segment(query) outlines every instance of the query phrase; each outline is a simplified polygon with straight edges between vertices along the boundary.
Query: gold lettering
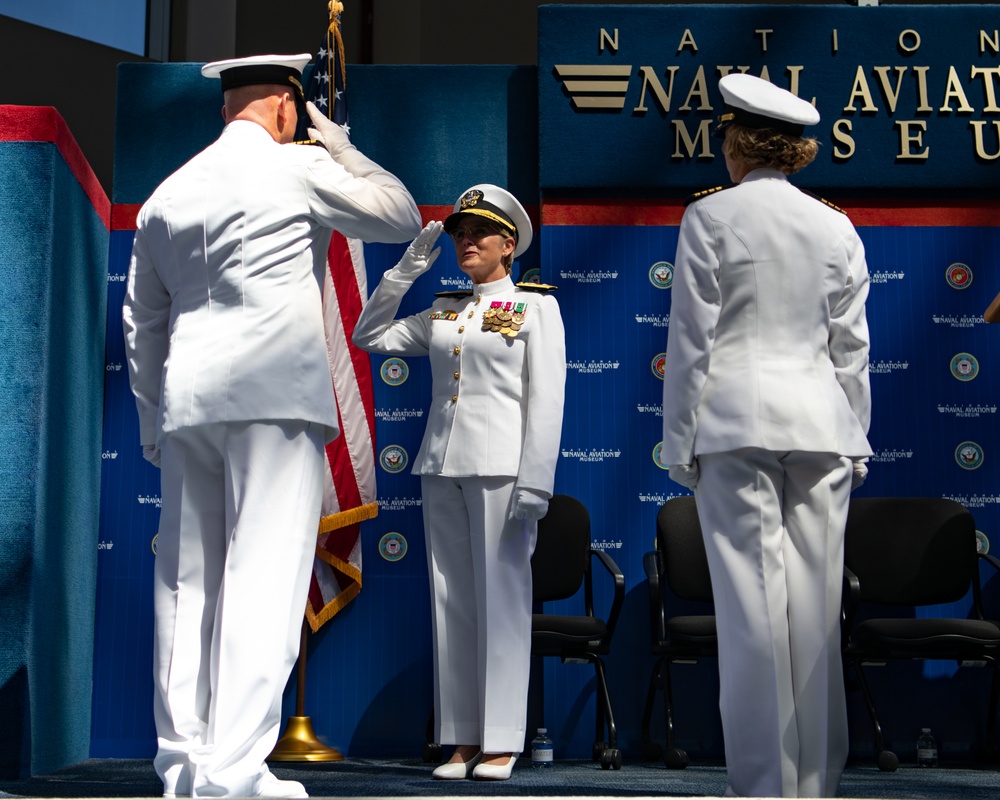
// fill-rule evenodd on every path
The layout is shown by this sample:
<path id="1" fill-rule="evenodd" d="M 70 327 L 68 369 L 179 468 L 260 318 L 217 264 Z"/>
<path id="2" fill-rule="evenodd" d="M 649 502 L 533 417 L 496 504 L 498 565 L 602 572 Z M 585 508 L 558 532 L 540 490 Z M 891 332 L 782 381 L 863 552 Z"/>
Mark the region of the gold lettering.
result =
<path id="1" fill-rule="evenodd" d="M 649 66 L 642 66 L 639 71 L 642 76 L 642 84 L 639 103 L 633 110 L 637 112 L 644 112 L 648 110 L 644 103 L 647 86 L 649 86 L 661 109 L 665 112 L 669 112 L 675 75 L 679 68 L 678 66 L 671 66 L 667 68 L 668 88 L 664 90 L 653 68 Z"/>
<path id="2" fill-rule="evenodd" d="M 697 108 L 700 111 L 710 111 L 714 109 L 709 102 L 707 82 L 703 66 L 699 66 L 684 104 L 678 109 L 681 111 L 687 111 L 691 110 L 691 99 L 696 96 L 700 97 L 701 101 Z"/>
<path id="3" fill-rule="evenodd" d="M 799 77 L 804 67 L 801 65 L 797 65 L 793 66 L 787 66 L 786 71 L 790 75 L 789 91 L 797 96 L 799 95 Z M 811 101 L 814 106 L 816 102 L 816 100 L 814 96 Z"/>
<path id="4" fill-rule="evenodd" d="M 1000 36 L 997 29 L 995 29 L 992 38 L 989 37 L 985 30 L 980 30 L 979 49 L 979 53 L 984 54 L 987 43 L 995 56 L 1000 50 Z"/>
<path id="5" fill-rule="evenodd" d="M 741 73 L 745 73 L 749 71 L 749 66 L 739 66 L 735 67 L 731 66 L 717 66 L 716 69 L 720 76 L 720 78 L 732 73 L 734 69 Z"/>
<path id="6" fill-rule="evenodd" d="M 884 66 L 873 68 L 879 78 L 884 98 L 886 99 L 890 114 L 895 112 L 900 92 L 902 78 L 908 67 L 898 67 L 892 68 Z M 888 74 L 890 69 L 896 69 L 896 83 L 894 92 L 889 83 Z"/>
<path id="7" fill-rule="evenodd" d="M 907 121 L 898 121 L 893 124 L 899 129 L 900 139 L 900 150 L 896 158 L 904 160 L 926 160 L 929 156 L 929 147 L 923 147 L 923 134 L 926 130 L 926 120 L 909 120 Z M 924 148 L 918 152 L 914 152 L 914 148 Z M 911 130 L 912 125 L 917 130 Z"/>
<path id="8" fill-rule="evenodd" d="M 995 160 L 1000 157 L 1000 147 L 992 154 L 986 154 L 983 139 L 983 129 L 988 121 L 970 121 L 970 125 L 974 128 L 975 136 L 975 145 L 976 155 L 980 158 L 986 160 Z M 992 126 L 996 131 L 998 140 L 1000 140 L 1000 121 L 992 121 Z"/>
<path id="9" fill-rule="evenodd" d="M 696 158 L 701 159 L 714 159 L 710 146 L 710 132 L 711 119 L 705 119 L 700 122 L 697 132 L 693 138 L 689 135 L 684 120 L 675 119 L 670 121 L 676 130 L 675 141 L 675 150 L 671 157 L 676 158 L 690 158 L 694 156 L 697 143 L 701 141 L 701 149 Z M 686 154 L 681 152 L 681 144 L 683 143 Z"/>
<path id="10" fill-rule="evenodd" d="M 764 80 L 770 81 L 768 68 L 765 64 L 761 71 L 760 77 Z"/>
<path id="11" fill-rule="evenodd" d="M 850 133 L 853 127 L 851 119 L 839 119 L 834 124 L 832 134 L 835 141 L 839 144 L 843 144 L 847 149 L 842 151 L 839 147 L 834 147 L 834 158 L 841 160 L 846 160 L 854 155 L 856 148 L 855 142 Z"/>
<path id="12" fill-rule="evenodd" d="M 906 29 L 900 33 L 898 40 L 898 46 L 905 52 L 914 52 L 920 47 L 921 41 L 919 34 L 915 31 L 911 29 Z M 911 37 L 913 41 L 912 45 L 905 42 L 907 37 Z"/>
<path id="13" fill-rule="evenodd" d="M 970 112 L 974 111 L 973 107 L 969 104 L 963 89 L 960 83 L 954 66 L 950 66 L 943 104 L 939 109 L 940 112 L 949 112 L 953 110 L 950 106 L 950 100 L 957 100 L 959 103 L 958 112 Z"/>
<path id="14" fill-rule="evenodd" d="M 755 29 L 755 33 L 761 35 L 761 42 L 762 52 L 767 52 L 767 34 L 773 33 L 773 29 Z"/>
<path id="15" fill-rule="evenodd" d="M 832 50 L 833 54 L 837 53 L 839 49 L 838 38 L 838 30 L 833 28 L 832 33 Z"/>
<path id="16" fill-rule="evenodd" d="M 619 48 L 619 32 L 617 28 L 614 29 L 613 38 L 605 28 L 601 28 L 599 38 L 599 52 L 603 52 L 606 44 L 615 54 Z"/>
<path id="17" fill-rule="evenodd" d="M 870 89 L 864 74 L 863 69 L 859 64 L 857 70 L 855 80 L 851 92 L 848 105 L 844 107 L 843 112 L 853 112 L 857 110 L 854 105 L 854 101 L 859 98 L 863 101 L 861 112 L 877 112 L 878 110 L 873 101 Z"/>
<path id="18" fill-rule="evenodd" d="M 687 47 L 691 48 L 693 52 L 697 52 L 698 48 L 692 35 L 690 29 L 685 29 L 685 30 L 677 49 L 677 53 L 679 53 Z"/>
<path id="19" fill-rule="evenodd" d="M 971 77 L 973 80 L 981 74 L 984 78 L 984 84 L 987 103 L 983 110 L 985 112 L 1000 112 L 1000 106 L 997 105 L 995 89 L 994 83 L 994 79 L 1000 77 L 1000 67 L 986 68 L 973 67 L 971 70 Z"/>
<path id="20" fill-rule="evenodd" d="M 913 72 L 917 79 L 917 84 L 919 103 L 916 109 L 918 113 L 922 112 L 929 113 L 933 111 L 932 107 L 929 102 L 927 83 L 927 73 L 930 67 L 924 66 L 913 66 Z"/>

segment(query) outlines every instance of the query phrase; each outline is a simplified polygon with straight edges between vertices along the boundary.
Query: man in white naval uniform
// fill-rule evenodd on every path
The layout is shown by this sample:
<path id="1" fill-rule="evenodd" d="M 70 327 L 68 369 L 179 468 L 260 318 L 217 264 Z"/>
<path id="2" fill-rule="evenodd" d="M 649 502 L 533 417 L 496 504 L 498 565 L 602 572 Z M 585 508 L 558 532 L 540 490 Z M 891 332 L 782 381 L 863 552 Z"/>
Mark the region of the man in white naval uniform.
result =
<path id="1" fill-rule="evenodd" d="M 661 459 L 674 479 L 694 490 L 711 571 L 719 639 L 720 699 L 730 794 L 739 796 L 834 797 L 849 748 L 840 648 L 840 619 L 844 532 L 850 491 L 865 478 L 870 410 L 866 300 L 869 280 L 862 243 L 844 213 L 792 186 L 786 177 L 814 159 L 817 142 L 803 137 L 804 127 L 820 120 L 814 106 L 759 78 L 735 73 L 719 81 L 726 107 L 723 149 L 734 187 L 704 194 L 688 207 L 681 223 L 674 272 L 664 383 L 664 439 Z"/>
<path id="2" fill-rule="evenodd" d="M 321 508 L 325 444 L 338 435 L 337 413 L 325 342 L 321 292 L 332 230 L 363 240 L 397 242 L 412 238 L 421 229 L 418 208 L 400 181 L 354 149 L 343 130 L 309 107 L 322 147 L 291 145 L 297 122 L 301 72 L 310 56 L 260 56 L 206 64 L 202 75 L 222 80 L 225 127 L 219 139 L 166 179 L 140 209 L 123 312 L 127 355 L 145 457 L 160 467 L 162 504 L 154 577 L 154 712 L 159 746 L 154 763 L 168 797 L 307 797 L 301 782 L 276 780 L 263 762 L 277 740 L 282 692 L 297 654 Z"/>
<path id="3" fill-rule="evenodd" d="M 558 303 L 542 286 L 515 285 L 509 276 L 512 260 L 532 242 L 531 223 L 521 204 L 506 189 L 482 183 L 464 192 L 442 227 L 454 240 L 459 267 L 473 282 L 471 292 L 447 293 L 423 313 L 394 320 L 402 299 L 417 277 L 430 267 L 440 250 L 431 250 L 443 224 L 430 222 L 397 265 L 386 272 L 357 323 L 353 341 L 362 348 L 380 353 L 430 356 L 432 395 L 423 442 L 414 461 L 413 474 L 420 475 L 431 594 L 437 742 L 457 745 L 450 761 L 433 770 L 436 779 L 507 779 L 524 744 L 530 659 L 532 590 L 530 562 L 537 536 L 537 520 L 545 514 L 552 493 L 561 432 L 565 377 L 565 336 Z"/>

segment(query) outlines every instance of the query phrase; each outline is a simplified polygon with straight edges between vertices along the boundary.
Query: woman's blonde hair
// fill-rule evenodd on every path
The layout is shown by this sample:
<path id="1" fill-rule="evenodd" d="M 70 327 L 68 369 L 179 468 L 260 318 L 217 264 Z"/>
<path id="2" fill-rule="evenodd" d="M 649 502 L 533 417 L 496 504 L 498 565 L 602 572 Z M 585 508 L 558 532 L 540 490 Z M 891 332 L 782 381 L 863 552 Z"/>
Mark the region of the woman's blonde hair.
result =
<path id="1" fill-rule="evenodd" d="M 781 133 L 769 128 L 756 129 L 737 124 L 731 124 L 723 143 L 723 152 L 733 160 L 745 163 L 752 169 L 765 168 L 776 169 L 787 175 L 796 173 L 812 162 L 817 155 L 819 144 L 815 138 L 801 137 Z"/>

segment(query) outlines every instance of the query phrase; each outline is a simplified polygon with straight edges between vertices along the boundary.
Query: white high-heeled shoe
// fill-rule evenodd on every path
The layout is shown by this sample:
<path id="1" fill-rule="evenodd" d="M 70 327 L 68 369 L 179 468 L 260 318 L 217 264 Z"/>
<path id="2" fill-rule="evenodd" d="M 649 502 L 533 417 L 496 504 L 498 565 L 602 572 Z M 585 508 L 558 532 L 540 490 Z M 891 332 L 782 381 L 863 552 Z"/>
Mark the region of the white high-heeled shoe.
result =
<path id="1" fill-rule="evenodd" d="M 432 773 L 432 778 L 443 780 L 461 780 L 469 778 L 483 757 L 482 751 L 480 751 L 467 762 L 448 762 L 437 767 Z"/>
<path id="2" fill-rule="evenodd" d="M 481 780 L 506 780 L 510 778 L 512 773 L 513 768 L 518 758 L 519 753 L 512 753 L 506 764 L 493 765 L 479 763 L 472 772 L 474 778 Z"/>

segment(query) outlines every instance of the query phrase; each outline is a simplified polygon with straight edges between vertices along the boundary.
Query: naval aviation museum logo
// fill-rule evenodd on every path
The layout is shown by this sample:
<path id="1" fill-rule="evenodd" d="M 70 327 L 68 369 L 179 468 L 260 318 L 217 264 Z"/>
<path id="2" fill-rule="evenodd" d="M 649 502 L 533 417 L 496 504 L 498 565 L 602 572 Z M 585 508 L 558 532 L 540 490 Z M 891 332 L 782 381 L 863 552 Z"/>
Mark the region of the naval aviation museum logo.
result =
<path id="1" fill-rule="evenodd" d="M 660 261 L 655 263 L 650 267 L 649 274 L 649 279 L 652 285 L 659 289 L 667 289 L 671 288 L 674 274 L 674 266 L 666 261 Z"/>
<path id="2" fill-rule="evenodd" d="M 989 539 L 982 531 L 976 530 L 977 548 L 977 553 L 984 555 L 989 552 Z"/>
<path id="3" fill-rule="evenodd" d="M 977 359 L 969 353 L 962 352 L 955 355 L 951 360 L 950 365 L 950 369 L 953 376 L 960 381 L 967 382 L 976 378 L 979 372 L 979 365 Z"/>
<path id="4" fill-rule="evenodd" d="M 392 473 L 398 473 L 405 469 L 408 462 L 408 455 L 403 447 L 396 445 L 389 445 L 382 450 L 379 457 L 380 464 L 385 471 Z"/>
<path id="5" fill-rule="evenodd" d="M 396 562 L 402 559 L 406 555 L 408 547 L 406 539 L 402 534 L 395 532 L 388 532 L 379 540 L 379 554 L 386 560 L 392 562 Z"/>
<path id="6" fill-rule="evenodd" d="M 965 289 L 972 283 L 973 275 L 971 269 L 965 264 L 956 262 L 950 265 L 946 271 L 946 280 L 949 286 L 955 289 Z"/>
<path id="7" fill-rule="evenodd" d="M 391 386 L 398 386 L 402 384 L 407 380 L 409 373 L 408 365 L 403 359 L 394 357 L 385 360 L 380 368 L 380 376 L 385 383 Z"/>
<path id="8" fill-rule="evenodd" d="M 652 457 L 658 468 L 665 470 L 669 470 L 669 465 L 663 463 L 661 458 L 663 446 L 663 442 L 661 441 L 654 446 L 652 453 Z"/>
<path id="9" fill-rule="evenodd" d="M 955 453 L 955 460 L 963 469 L 970 470 L 974 470 L 981 466 L 984 458 L 984 454 L 981 446 L 974 442 L 970 441 L 961 442 L 956 448 Z"/>

